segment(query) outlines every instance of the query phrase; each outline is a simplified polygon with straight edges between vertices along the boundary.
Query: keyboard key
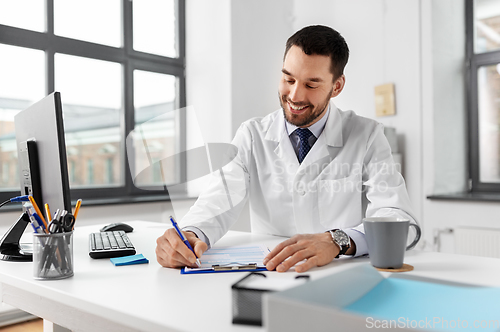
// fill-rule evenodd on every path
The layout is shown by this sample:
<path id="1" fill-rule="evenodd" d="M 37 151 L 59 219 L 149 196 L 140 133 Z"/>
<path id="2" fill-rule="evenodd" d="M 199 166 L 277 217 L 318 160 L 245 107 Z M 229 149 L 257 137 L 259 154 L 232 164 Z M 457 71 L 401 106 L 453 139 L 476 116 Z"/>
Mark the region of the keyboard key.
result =
<path id="1" fill-rule="evenodd" d="M 118 248 L 117 242 L 114 235 L 112 234 L 108 236 L 110 242 L 111 248 L 115 249 Z"/>
<path id="2" fill-rule="evenodd" d="M 126 245 L 121 236 L 120 236 L 116 238 L 117 243 L 119 248 L 126 248 Z"/>
<path id="3" fill-rule="evenodd" d="M 101 250 L 105 249 L 103 247 L 102 239 L 99 235 L 99 237 L 95 237 L 96 249 Z"/>
<path id="4" fill-rule="evenodd" d="M 132 248 L 134 247 L 131 242 L 128 238 L 129 237 L 122 237 L 122 238 L 124 242 L 128 248 Z"/>
<path id="5" fill-rule="evenodd" d="M 108 236 L 107 234 L 102 237 L 103 246 L 105 250 L 110 249 L 111 249 L 110 241 L 109 240 Z"/>

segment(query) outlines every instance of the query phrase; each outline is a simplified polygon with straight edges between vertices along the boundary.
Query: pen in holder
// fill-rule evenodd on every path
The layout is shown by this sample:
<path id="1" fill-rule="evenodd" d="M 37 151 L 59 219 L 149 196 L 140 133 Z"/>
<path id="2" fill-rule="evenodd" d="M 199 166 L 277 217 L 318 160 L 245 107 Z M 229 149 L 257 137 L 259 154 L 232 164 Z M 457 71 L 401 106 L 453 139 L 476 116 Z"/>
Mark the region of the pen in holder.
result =
<path id="1" fill-rule="evenodd" d="M 73 266 L 73 231 L 68 232 L 56 233 L 52 234 L 38 233 L 33 234 L 33 258 L 34 278 L 42 280 L 51 280 L 67 278 L 74 275 Z"/>

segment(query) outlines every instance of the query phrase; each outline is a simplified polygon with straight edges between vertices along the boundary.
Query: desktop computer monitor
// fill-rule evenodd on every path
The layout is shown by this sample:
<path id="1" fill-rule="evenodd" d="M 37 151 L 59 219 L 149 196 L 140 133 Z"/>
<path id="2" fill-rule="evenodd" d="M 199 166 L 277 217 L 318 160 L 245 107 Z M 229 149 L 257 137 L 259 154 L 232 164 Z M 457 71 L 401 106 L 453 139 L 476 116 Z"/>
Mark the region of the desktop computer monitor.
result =
<path id="1" fill-rule="evenodd" d="M 63 120 L 61 97 L 59 92 L 54 92 L 15 116 L 14 120 L 17 145 L 21 195 L 32 195 L 41 211 L 47 202 L 52 212 L 58 209 L 71 211 L 71 205 Z M 0 260 L 25 261 L 31 260 L 31 254 L 28 249 L 20 247 L 19 240 L 30 220 L 25 211 L 4 236 L 0 243 Z"/>
<path id="2" fill-rule="evenodd" d="M 27 171 L 28 168 L 38 166 L 38 170 L 34 169 L 30 170 L 35 177 L 31 182 L 35 200 L 40 198 L 40 201 L 35 201 L 41 210 L 46 202 L 52 211 L 58 209 L 71 211 L 71 205 L 65 141 L 61 97 L 59 92 L 54 92 L 15 116 L 15 126 L 16 140 L 20 157 L 24 154 L 24 158 L 19 158 L 19 169 L 21 188 L 21 195 L 30 194 L 30 184 Z M 36 142 L 36 153 L 38 157 L 38 163 L 29 161 L 30 165 L 26 165 L 26 159 L 30 154 L 23 151 L 30 142 Z M 39 176 L 39 184 L 36 180 L 37 172 Z"/>

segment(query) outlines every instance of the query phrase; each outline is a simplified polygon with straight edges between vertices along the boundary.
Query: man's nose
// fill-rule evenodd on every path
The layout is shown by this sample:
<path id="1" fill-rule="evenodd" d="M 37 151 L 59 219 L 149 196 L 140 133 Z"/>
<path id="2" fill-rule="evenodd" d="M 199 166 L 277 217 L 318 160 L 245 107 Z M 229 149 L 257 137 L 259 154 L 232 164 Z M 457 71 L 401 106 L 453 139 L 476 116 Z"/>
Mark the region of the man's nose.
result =
<path id="1" fill-rule="evenodd" d="M 300 102 L 304 100 L 305 98 L 305 89 L 299 85 L 297 84 L 290 88 L 289 99 L 293 102 Z"/>

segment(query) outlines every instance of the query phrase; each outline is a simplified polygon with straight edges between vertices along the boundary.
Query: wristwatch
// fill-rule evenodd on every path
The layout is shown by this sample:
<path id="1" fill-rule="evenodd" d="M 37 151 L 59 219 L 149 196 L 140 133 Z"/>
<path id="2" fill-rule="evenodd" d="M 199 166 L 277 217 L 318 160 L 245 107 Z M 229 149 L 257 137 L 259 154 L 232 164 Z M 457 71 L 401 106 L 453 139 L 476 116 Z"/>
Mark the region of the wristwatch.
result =
<path id="1" fill-rule="evenodd" d="M 338 258 L 340 255 L 344 255 L 347 252 L 351 245 L 350 244 L 350 238 L 345 232 L 340 229 L 335 229 L 329 231 L 332 237 L 333 242 L 339 246 L 340 250 L 339 254 L 334 258 Z"/>

